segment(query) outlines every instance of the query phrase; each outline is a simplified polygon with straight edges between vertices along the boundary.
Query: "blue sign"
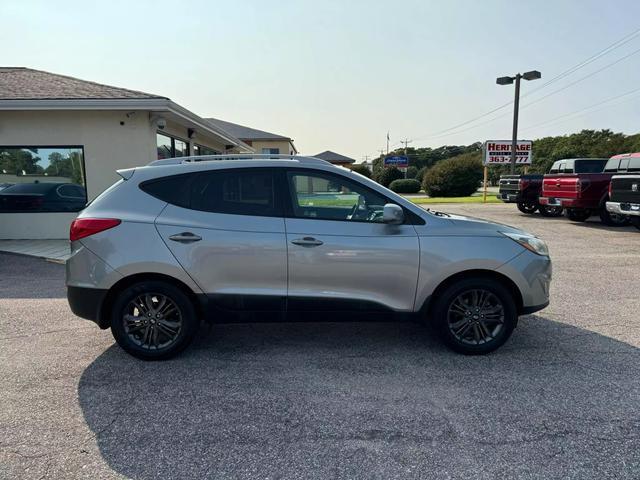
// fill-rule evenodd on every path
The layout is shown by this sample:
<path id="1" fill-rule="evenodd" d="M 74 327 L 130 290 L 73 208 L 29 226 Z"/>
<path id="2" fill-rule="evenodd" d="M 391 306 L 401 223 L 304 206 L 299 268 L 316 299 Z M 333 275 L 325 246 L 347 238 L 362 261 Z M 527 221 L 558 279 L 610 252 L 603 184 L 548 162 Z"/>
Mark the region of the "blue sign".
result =
<path id="1" fill-rule="evenodd" d="M 387 166 L 393 166 L 397 167 L 404 168 L 408 167 L 408 157 L 404 156 L 401 156 L 396 155 L 392 156 L 389 156 L 384 158 L 384 165 Z"/>

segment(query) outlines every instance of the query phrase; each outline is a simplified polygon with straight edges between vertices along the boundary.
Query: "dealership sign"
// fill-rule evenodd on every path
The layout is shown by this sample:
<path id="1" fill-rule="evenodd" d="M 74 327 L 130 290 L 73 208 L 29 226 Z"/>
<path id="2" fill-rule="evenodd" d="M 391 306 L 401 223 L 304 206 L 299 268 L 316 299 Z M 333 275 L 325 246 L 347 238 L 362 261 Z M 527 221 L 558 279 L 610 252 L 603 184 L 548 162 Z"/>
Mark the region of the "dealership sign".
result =
<path id="1" fill-rule="evenodd" d="M 408 167 L 408 157 L 406 156 L 392 155 L 394 156 L 388 156 L 384 158 L 384 166 L 393 166 L 401 168 L 405 168 Z"/>
<path id="2" fill-rule="evenodd" d="M 484 155 L 483 156 L 483 165 L 504 164 L 509 164 L 511 161 L 511 154 L 512 140 L 491 140 L 485 142 L 483 146 Z M 516 147 L 516 164 L 529 165 L 532 163 L 532 141 L 528 140 L 518 140 Z"/>

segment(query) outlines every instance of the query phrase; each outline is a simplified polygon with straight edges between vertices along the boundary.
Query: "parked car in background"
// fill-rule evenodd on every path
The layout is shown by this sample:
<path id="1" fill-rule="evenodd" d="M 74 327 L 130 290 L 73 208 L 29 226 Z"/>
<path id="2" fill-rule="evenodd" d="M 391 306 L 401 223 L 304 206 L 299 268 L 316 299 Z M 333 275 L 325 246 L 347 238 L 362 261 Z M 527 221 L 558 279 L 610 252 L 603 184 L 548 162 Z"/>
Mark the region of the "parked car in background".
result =
<path id="1" fill-rule="evenodd" d="M 40 183 L 19 183 L 0 190 L 0 212 L 25 212 L 29 211 L 52 212 L 76 212 L 81 210 L 87 203 L 85 187 L 71 183 Z"/>
<path id="2" fill-rule="evenodd" d="M 506 202 L 516 202 L 519 210 L 524 213 L 533 214 L 537 210 L 544 216 L 558 216 L 562 214 L 563 206 L 541 205 L 539 199 L 542 192 L 543 180 L 543 175 L 537 174 L 528 174 L 526 175 L 501 175 L 500 180 L 500 188 L 498 198 Z M 574 159 L 564 159 L 554 162 L 548 174 L 565 173 L 585 173 L 602 172 L 608 159 L 586 158 L 578 158 Z"/>
<path id="3" fill-rule="evenodd" d="M 432 321 L 445 344 L 464 354 L 484 354 L 495 350 L 509 338 L 520 316 L 543 308 L 548 304 L 552 265 L 545 242 L 530 234 L 509 226 L 438 212 L 427 211 L 364 176 L 314 158 L 292 156 L 268 157 L 234 155 L 162 160 L 145 167 L 118 171 L 123 179 L 93 201 L 75 220 L 70 229 L 71 255 L 66 264 L 68 301 L 74 313 L 111 330 L 118 344 L 130 354 L 145 359 L 170 358 L 188 345 L 195 336 L 201 317 L 220 322 L 248 319 L 260 321 L 275 319 L 336 321 L 338 312 L 348 312 L 346 318 L 415 318 Z"/>
<path id="4" fill-rule="evenodd" d="M 634 226 L 640 230 L 640 152 L 619 156 L 621 157 L 620 164 L 626 166 L 626 174 L 620 175 L 614 175 L 611 180 L 609 188 L 609 200 L 606 204 L 606 208 L 610 213 L 618 215 L 626 215 Z"/>
<path id="5" fill-rule="evenodd" d="M 591 215 L 599 214 L 602 223 L 609 226 L 621 226 L 627 224 L 628 220 L 626 216 L 609 212 L 606 207 L 609 184 L 613 175 L 618 172 L 626 171 L 626 167 L 620 164 L 621 154 L 607 160 L 601 159 L 590 159 L 592 163 L 585 163 L 592 168 L 586 171 L 576 172 L 576 167 L 571 165 L 566 160 L 560 160 L 557 173 L 551 173 L 544 176 L 542 195 L 539 200 L 541 205 L 563 207 L 568 218 L 574 221 L 586 221 Z M 580 161 L 586 162 L 587 158 Z"/>

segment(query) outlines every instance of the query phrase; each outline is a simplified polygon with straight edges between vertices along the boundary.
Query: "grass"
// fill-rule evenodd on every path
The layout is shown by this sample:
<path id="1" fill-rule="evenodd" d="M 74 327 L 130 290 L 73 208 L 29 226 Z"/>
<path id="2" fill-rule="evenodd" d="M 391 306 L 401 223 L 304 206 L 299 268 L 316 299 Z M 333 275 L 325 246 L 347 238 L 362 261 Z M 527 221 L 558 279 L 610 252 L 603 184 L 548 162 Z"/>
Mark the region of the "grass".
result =
<path id="1" fill-rule="evenodd" d="M 431 198 L 423 197 L 404 197 L 416 204 L 440 204 L 453 203 L 458 204 L 465 203 L 463 204 L 476 203 L 483 203 L 483 198 L 481 194 L 468 197 L 435 197 Z M 486 203 L 503 203 L 498 199 L 496 198 L 495 194 L 492 195 L 488 193 Z"/>

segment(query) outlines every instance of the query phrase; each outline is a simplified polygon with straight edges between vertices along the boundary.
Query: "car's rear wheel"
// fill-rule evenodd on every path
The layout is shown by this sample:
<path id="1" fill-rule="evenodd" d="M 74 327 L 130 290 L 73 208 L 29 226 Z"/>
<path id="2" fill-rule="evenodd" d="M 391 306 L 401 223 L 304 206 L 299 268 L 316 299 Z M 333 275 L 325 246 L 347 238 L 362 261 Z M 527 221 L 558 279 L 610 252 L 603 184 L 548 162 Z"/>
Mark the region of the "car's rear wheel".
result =
<path id="1" fill-rule="evenodd" d="M 563 208 L 561 207 L 544 205 L 540 205 L 539 207 L 539 211 L 542 216 L 547 217 L 557 217 L 561 216 L 563 212 Z"/>
<path id="2" fill-rule="evenodd" d="M 515 301 L 510 291 L 499 282 L 490 278 L 478 277 L 464 280 L 448 287 L 439 295 L 432 311 L 434 316 L 435 325 L 441 338 L 448 347 L 457 352 L 469 355 L 485 354 L 494 351 L 507 341 L 516 325 L 518 315 Z"/>
<path id="3" fill-rule="evenodd" d="M 533 214 L 538 208 L 538 207 L 537 203 L 531 202 L 519 202 L 517 203 L 517 207 L 522 213 L 529 214 Z"/>
<path id="4" fill-rule="evenodd" d="M 607 207 L 603 205 L 599 210 L 599 214 L 601 221 L 604 225 L 616 227 L 628 225 L 629 221 L 628 216 L 623 215 L 610 212 L 605 208 Z"/>
<path id="5" fill-rule="evenodd" d="M 591 215 L 591 211 L 588 209 L 581 209 L 568 208 L 566 211 L 566 215 L 570 220 L 578 222 L 583 222 L 587 220 Z"/>
<path id="6" fill-rule="evenodd" d="M 176 355 L 189 345 L 197 331 L 198 324 L 196 313 L 191 300 L 184 292 L 172 284 L 158 281 L 146 281 L 129 286 L 118 295 L 113 305 L 111 316 L 111 330 L 116 341 L 125 351 L 138 358 L 146 360 L 158 360 L 167 359 Z"/>

